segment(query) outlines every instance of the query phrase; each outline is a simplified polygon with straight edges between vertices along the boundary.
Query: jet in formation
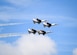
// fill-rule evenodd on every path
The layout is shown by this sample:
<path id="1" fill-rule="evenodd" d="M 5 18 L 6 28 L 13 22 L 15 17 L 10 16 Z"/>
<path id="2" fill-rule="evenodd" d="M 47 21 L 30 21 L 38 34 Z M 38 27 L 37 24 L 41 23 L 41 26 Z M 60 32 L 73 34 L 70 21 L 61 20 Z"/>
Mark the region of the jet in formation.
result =
<path id="1" fill-rule="evenodd" d="M 29 35 L 31 33 L 36 34 L 37 31 L 34 29 L 28 29 Z"/>
<path id="2" fill-rule="evenodd" d="M 52 32 L 49 31 L 47 32 L 43 30 L 38 30 L 32 29 L 28 29 L 29 34 L 33 33 L 34 34 L 38 33 L 40 36 L 40 34 L 44 35 Z"/>
<path id="3" fill-rule="evenodd" d="M 45 27 L 51 28 L 49 27 L 57 25 L 56 23 L 52 23 L 52 24 L 48 22 L 44 22 L 43 25 Z"/>
<path id="4" fill-rule="evenodd" d="M 39 24 L 46 21 L 47 20 L 41 20 L 37 18 L 32 20 L 34 21 L 33 22 L 34 24 L 37 23 Z"/>
<path id="5" fill-rule="evenodd" d="M 39 30 L 38 32 L 39 36 L 40 34 L 44 35 L 52 32 L 48 31 L 47 32 L 43 30 Z"/>

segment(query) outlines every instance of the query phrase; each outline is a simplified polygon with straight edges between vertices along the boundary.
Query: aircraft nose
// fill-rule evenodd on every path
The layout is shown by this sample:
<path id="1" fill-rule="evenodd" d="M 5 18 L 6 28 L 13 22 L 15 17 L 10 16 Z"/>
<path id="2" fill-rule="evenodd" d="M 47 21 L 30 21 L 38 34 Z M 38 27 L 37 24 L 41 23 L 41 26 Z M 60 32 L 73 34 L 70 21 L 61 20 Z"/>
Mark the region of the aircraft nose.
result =
<path id="1" fill-rule="evenodd" d="M 33 20 L 35 20 L 34 17 Z"/>
<path id="2" fill-rule="evenodd" d="M 27 30 L 30 31 L 30 29 Z"/>

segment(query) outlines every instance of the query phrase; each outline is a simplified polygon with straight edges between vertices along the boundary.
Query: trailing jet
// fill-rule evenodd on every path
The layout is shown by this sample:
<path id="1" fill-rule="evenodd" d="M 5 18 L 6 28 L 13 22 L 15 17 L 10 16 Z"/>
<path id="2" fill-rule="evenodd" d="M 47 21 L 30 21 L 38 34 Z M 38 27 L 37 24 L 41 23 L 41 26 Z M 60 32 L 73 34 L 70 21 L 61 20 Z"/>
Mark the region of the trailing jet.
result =
<path id="1" fill-rule="evenodd" d="M 47 22 L 43 22 L 43 26 L 45 27 L 49 27 L 50 28 L 52 26 L 58 25 L 56 23 L 52 23 L 52 24 Z"/>
<path id="2" fill-rule="evenodd" d="M 29 35 L 31 33 L 36 34 L 37 31 L 34 29 L 28 29 Z"/>
<path id="3" fill-rule="evenodd" d="M 38 32 L 39 36 L 40 34 L 44 35 L 52 32 L 49 31 L 47 32 L 43 30 L 39 30 Z"/>
<path id="4" fill-rule="evenodd" d="M 39 23 L 43 22 L 47 20 L 41 20 L 37 18 L 35 19 L 33 19 L 33 23 L 35 24 L 36 23 L 41 24 Z"/>

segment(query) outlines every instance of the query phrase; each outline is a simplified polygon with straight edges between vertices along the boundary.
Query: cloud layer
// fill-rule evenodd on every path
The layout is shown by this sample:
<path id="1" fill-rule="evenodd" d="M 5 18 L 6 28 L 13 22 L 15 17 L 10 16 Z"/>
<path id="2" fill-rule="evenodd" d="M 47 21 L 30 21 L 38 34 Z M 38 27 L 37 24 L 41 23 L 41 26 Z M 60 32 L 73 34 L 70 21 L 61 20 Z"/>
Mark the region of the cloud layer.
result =
<path id="1" fill-rule="evenodd" d="M 26 34 L 28 35 L 24 34 L 26 35 L 22 35 L 21 38 L 19 38 L 16 42 L 12 43 L 15 45 L 13 45 L 9 43 L 7 44 L 3 42 L 0 42 L 0 55 L 51 55 L 52 53 L 52 55 L 55 54 L 56 54 L 56 46 L 54 41 L 48 37 L 46 36 L 38 35 L 34 35 L 30 34 L 32 35 Z"/>
<path id="2" fill-rule="evenodd" d="M 76 47 L 73 51 L 73 55 L 77 55 L 77 49 Z"/>

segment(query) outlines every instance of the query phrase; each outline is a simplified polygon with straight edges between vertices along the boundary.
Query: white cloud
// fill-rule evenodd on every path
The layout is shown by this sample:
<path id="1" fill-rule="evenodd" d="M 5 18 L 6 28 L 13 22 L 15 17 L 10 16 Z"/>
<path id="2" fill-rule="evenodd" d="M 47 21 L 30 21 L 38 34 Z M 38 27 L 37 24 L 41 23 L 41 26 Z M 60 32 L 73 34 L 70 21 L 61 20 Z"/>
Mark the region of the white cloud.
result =
<path id="1" fill-rule="evenodd" d="M 0 41 L 0 55 L 12 55 L 17 54 L 15 55 L 20 55 L 20 53 L 18 53 L 18 51 L 17 47 L 12 46 L 11 44 L 7 44 L 4 42 Z M 17 51 L 17 52 L 16 53 L 16 51 Z"/>
<path id="2" fill-rule="evenodd" d="M 73 51 L 73 55 L 77 55 L 77 49 L 76 47 Z"/>
<path id="3" fill-rule="evenodd" d="M 8 43 L 9 44 L 3 43 L 5 42 L 0 42 L 0 55 L 51 55 L 52 53 L 52 55 L 57 53 L 56 50 L 56 46 L 54 41 L 47 36 L 38 35 L 34 35 L 30 34 L 32 35 L 26 34 L 22 36 L 20 36 L 22 37 L 18 39 L 14 44 L 17 44 L 15 45 L 14 46 Z"/>
<path id="4" fill-rule="evenodd" d="M 7 23 L 5 24 L 0 24 L 0 26 L 6 26 L 15 25 L 19 25 L 24 23 Z"/>

